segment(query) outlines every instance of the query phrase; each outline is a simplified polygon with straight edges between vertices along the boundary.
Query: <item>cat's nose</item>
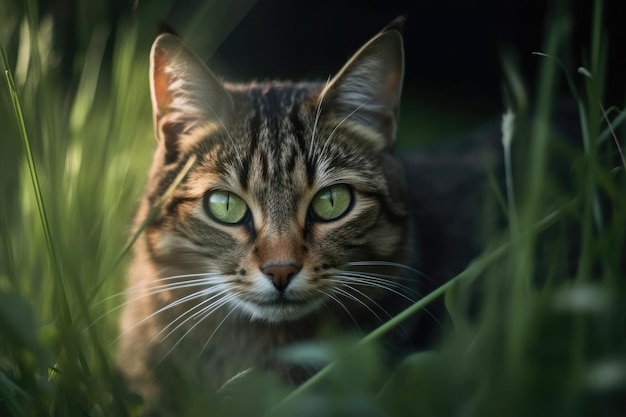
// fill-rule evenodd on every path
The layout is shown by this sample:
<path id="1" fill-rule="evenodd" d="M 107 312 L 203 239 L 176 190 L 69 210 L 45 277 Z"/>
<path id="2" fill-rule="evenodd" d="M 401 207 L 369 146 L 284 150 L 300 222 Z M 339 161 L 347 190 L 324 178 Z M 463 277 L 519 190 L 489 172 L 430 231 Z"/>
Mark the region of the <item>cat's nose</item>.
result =
<path id="1" fill-rule="evenodd" d="M 262 272 L 271 280 L 274 286 L 278 291 L 283 292 L 289 284 L 292 278 L 300 271 L 301 267 L 297 265 L 293 264 L 276 264 L 268 263 L 261 268 Z"/>

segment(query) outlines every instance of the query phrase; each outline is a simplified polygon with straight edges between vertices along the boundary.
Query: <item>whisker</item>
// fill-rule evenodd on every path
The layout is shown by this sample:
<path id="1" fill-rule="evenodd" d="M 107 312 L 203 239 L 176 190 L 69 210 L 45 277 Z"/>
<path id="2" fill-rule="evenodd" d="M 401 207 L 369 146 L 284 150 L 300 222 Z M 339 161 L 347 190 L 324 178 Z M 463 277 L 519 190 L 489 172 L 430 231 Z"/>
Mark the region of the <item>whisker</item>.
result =
<path id="1" fill-rule="evenodd" d="M 390 319 L 394 316 L 389 312 L 378 303 L 366 294 L 360 291 L 352 285 L 349 285 L 347 281 L 362 281 L 351 278 L 339 276 L 333 276 L 333 282 L 342 286 L 343 287 L 348 288 L 359 293 L 361 295 L 369 300 L 373 304 L 377 307 Z M 410 336 L 408 334 L 406 330 L 403 326 L 399 326 L 398 328 L 402 335 L 406 340 L 410 340 Z M 402 296 L 413 303 L 414 301 L 404 295 L 391 290 Z M 368 308 L 377 318 L 379 321 L 383 322 L 383 320 L 377 315 L 369 308 Z M 383 284 L 382 286 L 376 285 L 370 285 L 378 288 L 387 289 Z M 441 324 L 431 313 L 427 311 L 428 314 L 435 319 L 436 322 L 441 325 Z M 345 280 L 342 278 L 349 278 Z M 360 303 L 366 306 L 367 307 L 364 303 Z M 356 283 L 359 285 L 359 282 Z"/>
<path id="2" fill-rule="evenodd" d="M 237 296 L 233 294 L 227 296 L 220 299 L 214 303 L 210 306 L 204 307 L 202 311 L 207 313 L 199 320 L 193 325 L 177 340 L 158 362 L 157 365 L 167 358 L 172 351 L 180 344 L 185 337 L 207 318 L 212 314 L 219 308 Z M 220 323 L 220 327 L 223 322 L 223 319 Z M 231 312 L 225 317 L 228 317 L 232 312 Z"/>
<path id="3" fill-rule="evenodd" d="M 396 277 L 380 274 L 375 274 L 356 271 L 345 271 L 343 270 L 338 273 L 347 278 L 345 274 L 352 274 L 351 279 L 358 278 L 362 278 L 359 283 L 362 285 L 367 285 L 387 290 L 396 294 L 404 298 L 414 304 L 422 295 L 414 289 L 394 281 L 389 281 L 387 279 L 413 281 L 410 278 Z M 373 267 L 380 266 L 388 266 L 400 268 L 413 272 L 432 281 L 431 277 L 409 266 L 398 263 L 386 261 L 354 261 L 346 263 L 349 266 L 369 266 Z M 428 315 L 441 327 L 444 327 L 438 318 L 425 307 L 424 312 Z M 405 295 L 389 287 L 393 287 L 406 292 L 411 295 L 415 296 L 415 300 Z"/>
<path id="4" fill-rule="evenodd" d="M 319 119 L 321 112 L 322 105 L 325 97 L 325 95 L 322 95 L 318 104 L 314 121 L 313 129 L 310 143 L 309 148 L 309 154 L 312 155 L 313 153 L 313 147 L 315 144 L 315 136 L 317 132 L 317 127 Z M 326 82 L 325 87 L 323 90 L 324 92 L 330 81 L 331 77 L 332 76 L 329 76 Z"/>
<path id="5" fill-rule="evenodd" d="M 403 269 L 410 271 L 430 280 L 432 280 L 432 277 L 410 266 L 399 263 L 387 261 L 353 261 L 348 263 L 345 265 L 352 266 L 388 266 L 395 267 Z"/>
<path id="6" fill-rule="evenodd" d="M 204 350 L 208 345 L 209 344 L 213 337 L 223 324 L 228 318 L 243 302 L 244 301 L 239 301 L 231 310 L 220 322 L 216 327 L 209 337 L 206 342 L 203 346 L 198 357 L 199 358 L 202 354 Z M 231 298 L 231 299 L 236 297 L 237 296 L 233 294 Z M 204 317 L 203 319 L 200 320 L 204 320 Z"/>
<path id="7" fill-rule="evenodd" d="M 367 275 L 355 274 L 339 274 L 337 276 L 358 284 L 371 287 L 374 287 L 387 290 L 404 298 L 412 303 L 418 301 L 390 287 L 395 287 L 412 293 L 419 297 L 418 293 L 411 289 L 396 283 L 385 280 L 379 279 Z"/>
<path id="8" fill-rule="evenodd" d="M 159 285 L 152 287 L 148 287 L 149 292 L 145 293 L 147 295 L 152 295 L 160 293 L 168 290 L 177 289 L 191 288 L 192 287 L 210 284 L 220 283 L 224 282 L 222 278 L 214 278 L 196 279 L 185 281 L 178 281 L 171 283 Z M 134 292 L 139 292 L 143 290 L 139 288 L 127 291 L 127 294 L 130 294 Z"/>
<path id="9" fill-rule="evenodd" d="M 125 301 L 119 305 L 113 307 L 95 319 L 87 328 L 88 329 L 110 314 L 136 301 L 161 293 L 174 290 L 195 287 L 199 286 L 214 285 L 224 282 L 216 279 L 214 283 L 207 279 L 200 280 L 192 280 L 173 283 L 157 286 L 148 292 L 132 298 Z M 123 293 L 132 293 L 130 292 L 126 291 L 114 296 L 108 297 L 108 299 L 121 295 L 127 295 Z M 137 289 L 131 292 L 139 292 L 141 290 Z"/>
<path id="10" fill-rule="evenodd" d="M 199 277 L 210 278 L 216 278 L 223 277 L 225 274 L 218 272 L 204 272 L 202 273 L 184 274 L 155 278 L 151 279 L 149 282 L 137 284 L 129 288 L 134 288 L 143 287 L 148 285 L 152 285 L 152 283 L 164 282 L 165 281 L 179 280 L 183 278 L 195 278 Z"/>
<path id="11" fill-rule="evenodd" d="M 135 292 L 139 292 L 144 288 L 155 284 L 162 281 L 176 280 L 182 278 L 204 277 L 208 280 L 210 278 L 215 278 L 217 282 L 220 280 L 218 279 L 224 275 L 220 273 L 198 273 L 196 274 L 186 274 L 167 277 L 162 278 L 152 279 L 147 282 L 142 282 L 127 288 L 123 291 L 114 294 L 101 300 L 94 304 L 94 307 L 105 302 L 117 297 L 123 296 L 130 293 Z M 189 282 L 196 282 L 199 280 L 190 280 L 186 281 L 180 281 L 180 283 Z"/>
<path id="12" fill-rule="evenodd" d="M 416 292 L 415 289 L 410 286 L 397 281 L 406 281 L 414 284 L 416 283 L 415 279 L 398 276 L 382 274 L 366 272 L 351 270 L 339 270 L 338 273 L 348 276 L 355 276 L 359 277 L 370 278 L 377 281 L 387 283 L 393 286 L 399 287 L 411 292 Z"/>
<path id="13" fill-rule="evenodd" d="M 364 302 L 354 295 L 339 287 L 335 287 L 334 289 L 337 293 L 345 296 L 357 302 L 363 306 L 371 312 L 379 321 L 383 322 L 379 315 L 375 312 Z M 377 306 L 377 307 L 386 312 L 380 305 L 360 291 L 349 285 L 336 279 L 335 283 L 340 285 L 342 287 L 350 289 L 354 291 L 367 298 Z"/>
<path id="14" fill-rule="evenodd" d="M 121 333 L 112 343 L 114 343 L 122 337 L 142 324 L 148 320 L 159 314 L 163 312 L 179 305 L 186 302 L 199 298 L 201 298 L 214 291 L 220 290 L 215 287 L 210 287 L 203 290 L 195 292 L 184 297 L 177 299 L 152 313 Z"/>
<path id="15" fill-rule="evenodd" d="M 204 313 L 208 307 L 208 310 L 221 300 L 213 301 L 216 298 L 228 293 L 228 289 L 224 289 L 195 305 L 191 308 L 187 310 L 182 314 L 178 316 L 162 329 L 152 338 L 150 342 L 154 341 L 157 338 L 169 328 L 179 321 L 182 320 L 179 324 L 166 334 L 161 340 L 164 340 L 190 320 L 194 320 L 198 316 Z M 186 316 L 195 310 L 199 310 L 187 317 Z M 202 306 L 209 302 L 209 306 Z"/>
<path id="16" fill-rule="evenodd" d="M 346 312 L 356 326 L 359 331 L 361 331 L 361 329 L 358 323 L 354 317 L 350 312 L 349 310 L 340 300 L 330 293 L 322 290 L 320 289 L 316 289 L 316 291 L 321 293 L 334 301 L 340 305 Z"/>
<path id="17" fill-rule="evenodd" d="M 352 277 L 342 277 L 348 280 L 352 280 L 359 285 L 381 288 L 382 289 L 386 289 L 397 294 L 401 296 L 412 303 L 414 303 L 418 300 L 413 300 L 407 296 L 397 292 L 397 291 L 387 288 L 385 284 L 371 283 L 365 279 L 356 279 Z M 442 328 L 444 327 L 440 320 L 429 310 L 427 308 L 423 308 L 423 311 L 429 316 Z M 338 278 L 342 278 L 339 275 Z"/>
<path id="18" fill-rule="evenodd" d="M 341 120 L 334 129 L 333 129 L 328 137 L 325 142 L 320 153 L 322 155 L 325 153 L 327 146 L 330 142 L 336 131 L 351 117 L 358 111 L 368 104 L 373 100 L 373 97 L 368 100 L 356 108 Z"/>

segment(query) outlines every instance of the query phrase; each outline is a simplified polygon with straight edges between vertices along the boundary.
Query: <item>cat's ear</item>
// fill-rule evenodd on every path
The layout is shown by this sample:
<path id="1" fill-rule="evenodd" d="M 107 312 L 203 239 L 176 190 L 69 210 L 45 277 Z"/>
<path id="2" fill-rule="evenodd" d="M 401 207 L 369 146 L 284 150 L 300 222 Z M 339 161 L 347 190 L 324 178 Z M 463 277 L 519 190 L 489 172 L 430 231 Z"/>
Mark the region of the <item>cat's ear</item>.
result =
<path id="1" fill-rule="evenodd" d="M 325 88 L 320 96 L 323 110 L 331 111 L 337 123 L 356 122 L 370 129 L 372 140 L 381 141 L 380 146 L 385 148 L 394 141 L 397 128 L 404 67 L 404 57 L 402 36 L 398 30 L 392 29 L 381 32 L 368 42 L 355 54 L 351 58 Z"/>
<path id="2" fill-rule="evenodd" d="M 158 36 L 152 46 L 150 58 L 150 86 L 155 127 L 157 139 L 167 142 L 177 141 L 180 136 L 190 132 L 196 127 L 212 123 L 223 123 L 232 109 L 233 103 L 232 99 L 221 83 L 196 55 L 175 35 L 169 33 L 165 33 Z"/>

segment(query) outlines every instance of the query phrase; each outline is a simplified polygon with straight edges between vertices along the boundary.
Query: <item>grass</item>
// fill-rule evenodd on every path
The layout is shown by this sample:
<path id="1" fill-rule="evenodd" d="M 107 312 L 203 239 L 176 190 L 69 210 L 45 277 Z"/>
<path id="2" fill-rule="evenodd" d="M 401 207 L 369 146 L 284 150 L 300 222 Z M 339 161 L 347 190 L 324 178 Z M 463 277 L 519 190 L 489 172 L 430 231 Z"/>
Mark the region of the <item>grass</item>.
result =
<path id="1" fill-rule="evenodd" d="M 619 415 L 626 409 L 626 252 L 626 168 L 620 148 L 624 148 L 623 122 L 626 112 L 603 102 L 607 52 L 601 21 L 603 3 L 596 0 L 587 67 L 574 70 L 559 63 L 568 37 L 568 14 L 555 14 L 540 58 L 540 81 L 535 95 L 520 90 L 513 67 L 507 66 L 511 89 L 509 104 L 516 119 L 506 119 L 506 197 L 501 199 L 507 227 L 490 235 L 484 250 L 462 273 L 362 340 L 331 341 L 322 357 L 332 362 L 315 377 L 293 392 L 255 372 L 236 379 L 208 402 L 219 405 L 221 415 L 477 415 L 481 416 L 550 415 L 578 416 Z M 3 74 L 7 82 L 0 85 L 0 122 L 2 129 L 0 223 L 0 416 L 141 415 L 141 403 L 125 390 L 114 370 L 113 357 L 117 334 L 116 299 L 109 297 L 121 291 L 129 242 L 128 224 L 142 189 L 153 145 L 147 76 L 146 44 L 141 21 L 120 25 L 110 64 L 104 60 L 108 31 L 85 23 L 80 32 L 90 34 L 77 88 L 65 92 L 53 67 L 47 27 L 37 19 L 36 2 L 29 1 L 24 11 L 7 7 L 2 18 Z M 412 355 L 394 370 L 386 371 L 377 352 L 375 339 L 415 312 L 443 296 L 453 324 L 437 349 Z M 566 85 L 577 106 L 582 142 L 570 137 L 554 142 L 554 111 L 559 83 Z M 480 307 L 474 315 L 467 314 L 468 293 L 480 292 Z"/>

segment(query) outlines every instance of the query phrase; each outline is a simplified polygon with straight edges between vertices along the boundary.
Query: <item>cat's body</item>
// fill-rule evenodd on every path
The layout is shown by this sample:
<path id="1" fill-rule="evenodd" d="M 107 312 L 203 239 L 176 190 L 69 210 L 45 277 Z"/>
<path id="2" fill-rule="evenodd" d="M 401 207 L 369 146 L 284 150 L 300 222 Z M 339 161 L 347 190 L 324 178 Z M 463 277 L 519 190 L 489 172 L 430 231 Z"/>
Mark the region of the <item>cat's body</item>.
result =
<path id="1" fill-rule="evenodd" d="M 269 83 L 237 85 L 222 84 L 174 35 L 161 35 L 153 45 L 151 57 L 151 88 L 158 144 L 146 192 L 136 218 L 136 231 L 148 218 L 146 227 L 135 245 L 126 306 L 123 313 L 119 363 L 132 386 L 150 402 L 162 402 L 175 391 L 191 387 L 211 394 L 235 374 L 250 368 L 263 368 L 297 384 L 311 375 L 314 369 L 280 362 L 276 357 L 280 347 L 318 339 L 328 326 L 345 331 L 370 331 L 418 299 L 419 276 L 410 266 L 417 259 L 406 206 L 405 178 L 402 164 L 392 155 L 403 74 L 402 36 L 392 28 L 373 37 L 329 83 Z M 391 348 L 407 349 L 412 341 L 405 330 L 388 339 Z"/>

